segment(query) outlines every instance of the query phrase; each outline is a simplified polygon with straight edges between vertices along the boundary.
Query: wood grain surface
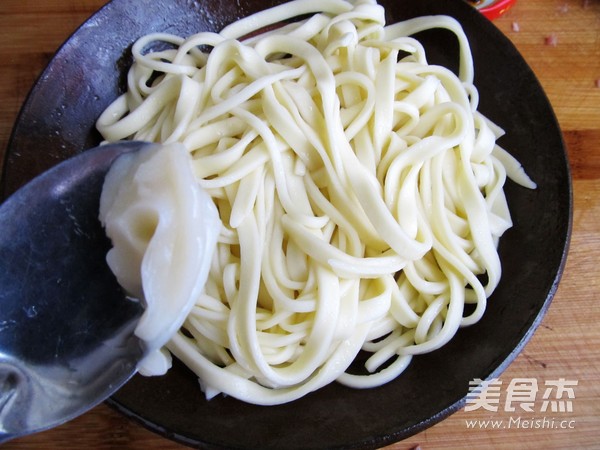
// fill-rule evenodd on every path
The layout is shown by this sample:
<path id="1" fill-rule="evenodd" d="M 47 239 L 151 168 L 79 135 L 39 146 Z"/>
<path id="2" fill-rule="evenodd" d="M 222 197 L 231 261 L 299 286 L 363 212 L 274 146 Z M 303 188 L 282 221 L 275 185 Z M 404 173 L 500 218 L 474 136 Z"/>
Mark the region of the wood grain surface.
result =
<path id="1" fill-rule="evenodd" d="M 501 376 L 504 386 L 518 378 L 535 379 L 540 386 L 561 378 L 579 383 L 573 389 L 572 412 L 540 412 L 541 396 L 536 397 L 536 413 L 510 412 L 501 406 L 496 413 L 480 408 L 474 411 L 461 410 L 435 426 L 404 441 L 391 445 L 390 449 L 502 448 L 511 449 L 564 449 L 600 448 L 600 304 L 599 300 L 600 260 L 600 0 L 520 0 L 509 12 L 494 22 L 515 44 L 537 75 L 553 106 L 563 131 L 572 168 L 574 199 L 573 232 L 566 270 L 552 305 L 538 330 L 524 350 Z M 105 0 L 0 0 L 0 162 L 3 157 L 17 113 L 33 83 L 59 46 L 83 21 L 104 4 Z M 12 441 L 2 446 L 7 449 L 180 449 L 185 447 L 161 437 L 128 420 L 104 404 L 77 419 L 50 431 Z M 496 421 L 497 430 L 488 420 Z"/>

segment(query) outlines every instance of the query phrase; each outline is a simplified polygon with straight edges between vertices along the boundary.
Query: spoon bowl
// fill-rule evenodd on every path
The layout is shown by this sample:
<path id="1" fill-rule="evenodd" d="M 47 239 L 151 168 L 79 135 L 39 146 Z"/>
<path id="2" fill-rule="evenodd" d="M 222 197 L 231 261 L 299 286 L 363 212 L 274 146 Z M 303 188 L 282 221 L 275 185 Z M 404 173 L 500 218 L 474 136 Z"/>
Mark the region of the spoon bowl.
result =
<path id="1" fill-rule="evenodd" d="M 136 364 L 144 355 L 139 339 L 132 333 L 144 309 L 138 301 L 128 298 L 105 262 L 105 256 L 111 245 L 98 218 L 99 201 L 105 175 L 115 159 L 125 152 L 137 151 L 148 144 L 140 142 L 123 142 L 93 148 L 65 161 L 39 176 L 13 194 L 0 207 L 0 442 L 54 427 L 82 414 L 107 398 L 122 386 L 136 371 Z"/>

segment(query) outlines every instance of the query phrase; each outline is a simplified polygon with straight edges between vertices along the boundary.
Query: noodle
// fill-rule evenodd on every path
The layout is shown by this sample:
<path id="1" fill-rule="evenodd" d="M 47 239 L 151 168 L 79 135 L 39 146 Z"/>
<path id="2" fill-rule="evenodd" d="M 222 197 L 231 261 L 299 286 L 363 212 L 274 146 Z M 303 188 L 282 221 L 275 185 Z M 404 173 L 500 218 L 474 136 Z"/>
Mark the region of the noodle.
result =
<path id="1" fill-rule="evenodd" d="M 143 37 L 133 46 L 134 62 L 128 75 L 128 90 L 98 118 L 97 128 L 108 142 L 126 139 L 182 144 L 187 150 L 195 180 L 208 193 L 217 207 L 222 225 L 204 288 L 187 315 L 182 327 L 165 346 L 197 374 L 207 399 L 222 393 L 256 404 L 275 404 L 292 401 L 335 380 L 358 389 L 387 383 L 405 370 L 414 355 L 430 352 L 449 342 L 459 328 L 479 321 L 502 273 L 496 243 L 512 224 L 503 189 L 506 176 L 529 188 L 536 187 L 513 157 L 495 143 L 503 132 L 477 111 L 477 91 L 473 84 L 473 65 L 467 39 L 456 20 L 443 16 L 424 17 L 385 26 L 383 8 L 371 0 L 296 0 L 235 22 L 218 33 L 203 32 L 186 38 L 157 33 Z M 429 28 L 447 28 L 455 34 L 461 47 L 459 77 L 446 68 L 428 64 L 423 46 L 410 35 Z M 361 349 L 370 354 L 363 375 L 352 374 L 347 370 Z M 166 50 L 148 51 L 151 45 L 170 43 Z M 310 18 L 283 23 L 311 12 Z M 474 305 L 467 316 L 464 304 Z"/>

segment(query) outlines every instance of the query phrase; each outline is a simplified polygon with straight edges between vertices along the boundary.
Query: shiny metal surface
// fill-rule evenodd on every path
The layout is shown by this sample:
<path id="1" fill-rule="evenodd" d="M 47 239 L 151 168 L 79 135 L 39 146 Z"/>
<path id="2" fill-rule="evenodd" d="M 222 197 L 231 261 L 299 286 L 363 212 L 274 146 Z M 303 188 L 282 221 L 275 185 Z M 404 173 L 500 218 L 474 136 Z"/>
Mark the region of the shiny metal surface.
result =
<path id="1" fill-rule="evenodd" d="M 132 334 L 143 307 L 136 300 L 128 299 L 105 263 L 105 256 L 110 244 L 98 219 L 99 198 L 105 174 L 114 160 L 124 152 L 135 151 L 147 144 L 133 142 L 98 147 L 80 154 L 54 167 L 17 191 L 0 206 L 0 442 L 56 426 L 85 412 L 111 395 L 135 373 L 135 367 L 142 354 L 139 340 Z"/>

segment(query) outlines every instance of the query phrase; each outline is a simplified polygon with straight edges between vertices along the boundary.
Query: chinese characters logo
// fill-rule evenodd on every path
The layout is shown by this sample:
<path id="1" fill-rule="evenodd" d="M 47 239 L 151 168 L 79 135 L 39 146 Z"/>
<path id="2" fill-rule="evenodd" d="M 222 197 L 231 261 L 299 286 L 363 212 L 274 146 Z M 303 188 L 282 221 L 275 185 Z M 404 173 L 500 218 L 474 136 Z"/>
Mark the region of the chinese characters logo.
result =
<path id="1" fill-rule="evenodd" d="M 474 411 L 480 409 L 484 409 L 491 412 L 497 412 L 501 406 L 504 411 L 511 412 L 521 411 L 528 412 L 573 412 L 573 400 L 575 396 L 575 388 L 578 384 L 578 380 L 568 380 L 563 378 L 547 380 L 541 385 L 536 378 L 513 378 L 505 387 L 502 380 L 496 378 L 486 381 L 475 379 L 470 382 L 465 411 Z M 505 394 L 503 399 L 501 393 Z"/>

